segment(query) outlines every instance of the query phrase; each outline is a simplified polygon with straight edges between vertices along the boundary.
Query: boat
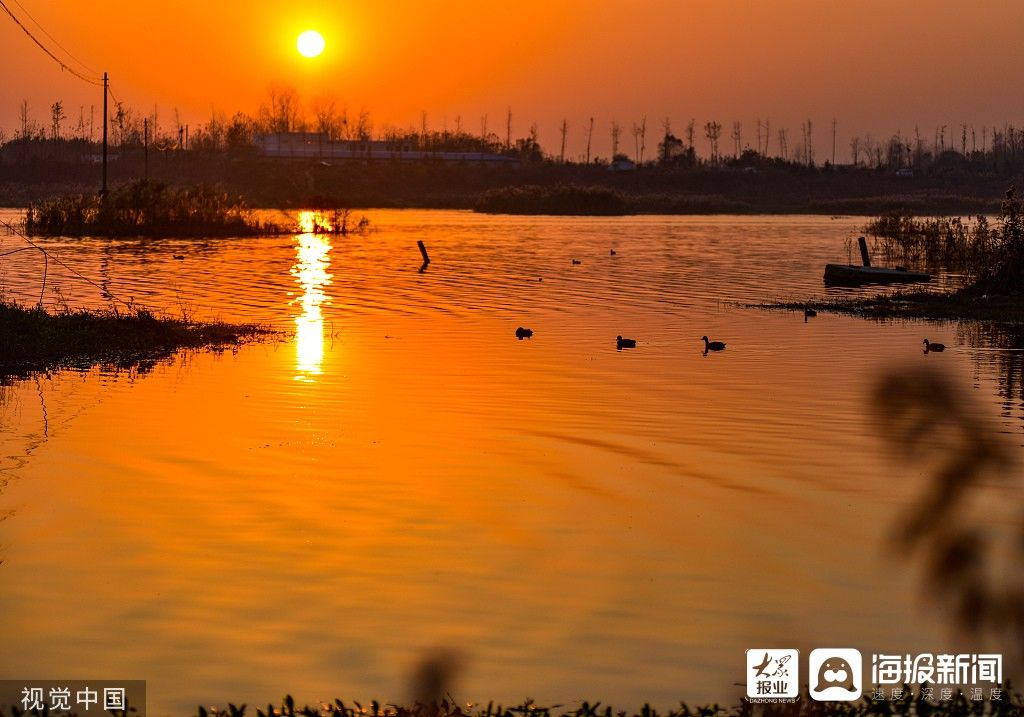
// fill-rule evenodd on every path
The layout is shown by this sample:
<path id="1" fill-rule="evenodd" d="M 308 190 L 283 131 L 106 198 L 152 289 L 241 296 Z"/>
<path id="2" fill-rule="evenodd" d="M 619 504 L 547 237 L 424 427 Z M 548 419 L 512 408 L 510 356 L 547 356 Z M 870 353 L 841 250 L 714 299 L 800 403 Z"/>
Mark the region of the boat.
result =
<path id="1" fill-rule="evenodd" d="M 895 268 L 836 264 L 825 264 L 824 283 L 828 286 L 858 286 L 866 284 L 882 284 L 927 282 L 931 280 L 931 276 L 927 273 L 912 271 L 902 267 Z"/>

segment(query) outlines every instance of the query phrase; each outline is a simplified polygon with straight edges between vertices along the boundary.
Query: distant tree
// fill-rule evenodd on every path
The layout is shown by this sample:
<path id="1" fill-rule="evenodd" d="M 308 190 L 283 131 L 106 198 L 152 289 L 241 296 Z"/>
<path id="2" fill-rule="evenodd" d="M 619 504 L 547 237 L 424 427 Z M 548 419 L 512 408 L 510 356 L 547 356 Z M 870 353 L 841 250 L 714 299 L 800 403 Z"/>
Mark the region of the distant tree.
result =
<path id="1" fill-rule="evenodd" d="M 565 156 L 566 140 L 568 128 L 567 120 L 563 119 L 560 128 L 561 141 L 560 158 L 560 163 L 565 163 Z"/>
<path id="2" fill-rule="evenodd" d="M 789 157 L 788 146 L 788 131 L 784 128 L 779 128 L 777 132 L 779 148 L 779 154 L 784 161 L 788 161 Z"/>
<path id="3" fill-rule="evenodd" d="M 512 122 L 512 111 L 510 106 L 507 111 L 506 124 L 506 148 L 511 148 Z"/>
<path id="4" fill-rule="evenodd" d="M 710 121 L 705 124 L 705 135 L 709 142 L 711 155 L 710 158 L 711 163 L 717 163 L 719 157 L 718 150 L 718 146 L 721 130 L 721 124 L 716 121 Z"/>
<path id="5" fill-rule="evenodd" d="M 336 103 L 334 99 L 329 97 L 321 97 L 313 103 L 313 109 L 316 131 L 324 135 L 331 140 L 340 138 L 341 126 L 340 119 L 336 110 Z"/>
<path id="6" fill-rule="evenodd" d="M 695 154 L 695 146 L 694 142 L 695 134 L 695 120 L 692 119 L 688 122 L 686 130 L 687 146 L 690 151 Z"/>
<path id="7" fill-rule="evenodd" d="M 611 124 L 612 156 L 614 157 L 619 154 L 619 142 L 621 130 L 620 126 L 617 121 L 613 120 Z"/>
<path id="8" fill-rule="evenodd" d="M 859 163 L 860 147 L 860 139 L 858 136 L 854 136 L 850 141 L 852 163 L 855 168 Z"/>
<path id="9" fill-rule="evenodd" d="M 294 87 L 275 82 L 270 84 L 267 91 L 267 101 L 259 108 L 259 121 L 260 127 L 263 131 L 273 133 L 284 133 L 299 130 L 300 120 L 299 98 L 297 91 Z"/>
<path id="10" fill-rule="evenodd" d="M 769 144 L 771 135 L 770 132 L 770 122 L 767 118 L 764 123 L 764 147 L 761 151 L 764 157 L 768 157 L 769 151 Z"/>
<path id="11" fill-rule="evenodd" d="M 56 101 L 51 106 L 51 137 L 55 142 L 61 138 L 61 123 L 66 117 L 63 105 L 60 101 Z"/>
<path id="12" fill-rule="evenodd" d="M 646 147 L 647 119 L 644 115 L 641 120 L 640 131 L 640 142 L 639 163 L 643 164 Z"/>
<path id="13" fill-rule="evenodd" d="M 19 106 L 19 116 L 21 128 L 21 139 L 26 140 L 29 136 L 30 123 L 29 106 L 27 99 L 23 99 Z"/>
<path id="14" fill-rule="evenodd" d="M 589 166 L 591 159 L 591 153 L 592 139 L 594 127 L 594 118 L 590 116 L 586 136 L 586 162 Z"/>

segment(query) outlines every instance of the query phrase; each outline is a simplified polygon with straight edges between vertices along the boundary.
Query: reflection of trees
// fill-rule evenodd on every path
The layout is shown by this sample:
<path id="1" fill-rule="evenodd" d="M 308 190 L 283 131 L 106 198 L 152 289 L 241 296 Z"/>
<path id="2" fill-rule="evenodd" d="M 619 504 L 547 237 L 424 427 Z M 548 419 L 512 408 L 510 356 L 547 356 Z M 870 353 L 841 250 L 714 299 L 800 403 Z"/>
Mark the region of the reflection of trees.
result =
<path id="1" fill-rule="evenodd" d="M 975 353 L 974 359 L 978 368 L 994 376 L 1004 416 L 1013 416 L 1016 409 L 1024 417 L 1024 364 L 1024 326 L 1004 324 L 982 324 L 975 322 L 964 322 L 959 325 L 956 332 L 960 343 L 980 350 Z"/>

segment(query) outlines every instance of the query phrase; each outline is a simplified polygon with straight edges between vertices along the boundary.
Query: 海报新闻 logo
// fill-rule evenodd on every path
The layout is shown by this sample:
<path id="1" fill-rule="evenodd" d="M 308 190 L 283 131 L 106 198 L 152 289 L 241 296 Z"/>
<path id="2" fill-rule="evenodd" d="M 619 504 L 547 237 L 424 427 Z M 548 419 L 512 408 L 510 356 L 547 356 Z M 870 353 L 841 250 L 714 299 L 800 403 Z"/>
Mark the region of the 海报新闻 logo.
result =
<path id="1" fill-rule="evenodd" d="M 809 694 L 813 699 L 821 701 L 855 701 L 863 694 L 863 666 L 861 652 L 852 648 L 819 648 L 811 651 L 808 664 L 808 680 Z"/>

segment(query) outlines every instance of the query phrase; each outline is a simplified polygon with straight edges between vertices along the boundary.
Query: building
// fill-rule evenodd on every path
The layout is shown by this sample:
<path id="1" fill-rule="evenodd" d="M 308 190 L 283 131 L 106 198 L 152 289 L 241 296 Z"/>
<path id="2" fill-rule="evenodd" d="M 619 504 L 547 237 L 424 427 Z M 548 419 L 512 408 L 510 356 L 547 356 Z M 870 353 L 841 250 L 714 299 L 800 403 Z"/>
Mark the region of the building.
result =
<path id="1" fill-rule="evenodd" d="M 288 159 L 346 160 L 369 161 L 437 161 L 453 163 L 517 163 L 518 158 L 483 152 L 462 152 L 428 151 L 415 148 L 412 143 L 382 140 L 332 140 L 326 134 L 317 132 L 262 133 L 254 138 L 255 147 L 266 157 Z"/>

